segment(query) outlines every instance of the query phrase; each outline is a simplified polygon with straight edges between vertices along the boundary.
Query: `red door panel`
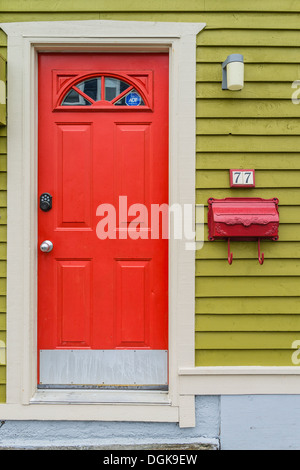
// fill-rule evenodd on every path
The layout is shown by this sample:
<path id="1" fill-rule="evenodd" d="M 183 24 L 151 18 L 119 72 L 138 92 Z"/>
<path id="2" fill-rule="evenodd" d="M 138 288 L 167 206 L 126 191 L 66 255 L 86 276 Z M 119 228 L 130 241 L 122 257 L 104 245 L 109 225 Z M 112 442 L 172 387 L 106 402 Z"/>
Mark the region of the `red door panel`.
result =
<path id="1" fill-rule="evenodd" d="M 40 367 L 39 383 L 71 383 L 72 379 L 63 378 L 63 367 L 56 377 L 48 371 L 59 368 L 64 361 L 70 361 L 68 350 L 73 352 L 77 362 L 74 381 L 105 383 L 110 380 L 104 364 L 110 362 L 109 367 L 116 371 L 118 367 L 114 361 L 121 361 L 125 370 L 133 355 L 126 350 L 144 351 L 135 364 L 151 364 L 152 359 L 168 349 L 168 239 L 151 238 L 152 229 L 150 224 L 151 204 L 168 204 L 168 58 L 167 54 L 39 54 L 39 150 L 38 195 L 46 192 L 52 194 L 52 209 L 46 212 L 38 208 L 38 246 L 45 240 L 52 240 L 54 250 L 45 254 L 38 249 L 38 343 Z M 74 82 L 82 103 L 87 98 L 79 83 L 81 77 L 102 76 L 101 92 L 104 97 L 106 80 L 103 75 L 133 80 L 128 85 L 139 92 L 145 102 L 144 106 L 118 106 L 107 101 L 92 100 L 90 105 L 61 106 L 61 102 Z M 97 208 L 102 204 L 110 204 L 116 209 L 115 225 L 110 238 L 99 238 L 101 224 L 107 215 Z M 133 204 L 144 204 L 149 214 L 149 227 L 145 220 L 140 225 L 140 236 L 136 230 L 137 224 L 134 220 L 138 215 Z M 78 368 L 86 369 L 87 362 L 93 370 L 90 380 L 85 371 L 78 379 Z M 125 372 L 119 380 L 113 375 L 118 385 L 129 379 Z M 120 195 L 124 206 L 118 207 Z M 147 356 L 145 350 L 156 352 Z"/>

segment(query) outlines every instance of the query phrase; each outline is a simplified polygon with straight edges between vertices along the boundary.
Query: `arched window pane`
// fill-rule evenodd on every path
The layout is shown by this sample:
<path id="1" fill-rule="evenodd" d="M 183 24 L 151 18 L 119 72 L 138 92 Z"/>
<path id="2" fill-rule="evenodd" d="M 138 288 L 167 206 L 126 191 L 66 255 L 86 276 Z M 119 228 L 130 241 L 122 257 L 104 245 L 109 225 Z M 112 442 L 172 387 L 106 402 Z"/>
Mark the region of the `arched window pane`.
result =
<path id="1" fill-rule="evenodd" d="M 101 76 L 95 77 L 80 82 L 69 91 L 63 100 L 62 105 L 65 106 L 84 106 L 93 104 L 95 102 L 104 101 L 108 101 L 117 106 L 146 106 L 140 94 L 129 83 L 115 78 Z M 81 95 L 76 89 L 80 90 L 85 96 Z M 120 99 L 117 98 L 123 94 Z M 90 97 L 91 103 L 89 100 Z"/>
<path id="2" fill-rule="evenodd" d="M 105 77 L 105 100 L 107 101 L 111 101 L 121 93 L 125 91 L 130 85 L 127 83 L 123 81 L 113 78 Z"/>
<path id="3" fill-rule="evenodd" d="M 71 89 L 63 100 L 62 105 L 67 106 L 81 106 L 90 105 L 92 104 L 88 101 L 82 96 L 77 92 L 75 90 Z"/>
<path id="4" fill-rule="evenodd" d="M 97 77 L 95 78 L 89 79 L 82 82 L 77 85 L 78 90 L 79 89 L 95 101 L 97 101 L 101 100 L 101 77 Z"/>

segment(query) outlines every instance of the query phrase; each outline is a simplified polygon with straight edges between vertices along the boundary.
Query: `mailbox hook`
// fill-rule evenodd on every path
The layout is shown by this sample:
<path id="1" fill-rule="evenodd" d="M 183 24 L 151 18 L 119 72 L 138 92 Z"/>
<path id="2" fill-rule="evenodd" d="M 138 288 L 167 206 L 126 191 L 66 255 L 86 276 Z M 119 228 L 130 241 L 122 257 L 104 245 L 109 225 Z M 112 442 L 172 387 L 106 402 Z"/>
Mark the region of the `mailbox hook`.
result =
<path id="1" fill-rule="evenodd" d="M 260 238 L 258 238 L 258 259 L 260 264 L 262 265 L 264 261 L 264 253 L 261 253 L 260 246 Z"/>
<path id="2" fill-rule="evenodd" d="M 260 242 L 260 238 L 258 238 L 258 259 L 260 264 L 262 265 L 264 262 L 264 253 L 261 253 Z M 230 250 L 230 238 L 228 238 L 228 262 L 231 266 L 233 259 L 233 255 L 231 251 Z"/>
<path id="3" fill-rule="evenodd" d="M 231 266 L 233 258 L 233 255 L 230 251 L 230 238 L 228 238 L 228 262 Z"/>

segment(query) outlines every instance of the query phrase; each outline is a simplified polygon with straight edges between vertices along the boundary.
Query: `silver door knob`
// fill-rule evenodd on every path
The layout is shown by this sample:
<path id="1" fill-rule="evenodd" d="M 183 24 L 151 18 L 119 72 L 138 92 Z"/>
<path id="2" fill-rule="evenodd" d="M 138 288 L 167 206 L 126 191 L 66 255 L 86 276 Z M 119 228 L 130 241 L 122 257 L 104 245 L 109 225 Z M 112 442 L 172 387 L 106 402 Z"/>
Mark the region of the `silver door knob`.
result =
<path id="1" fill-rule="evenodd" d="M 52 241 L 46 240 L 45 241 L 44 240 L 40 246 L 40 250 L 43 252 L 47 253 L 51 251 L 52 251 L 53 247 L 53 243 L 51 242 Z"/>

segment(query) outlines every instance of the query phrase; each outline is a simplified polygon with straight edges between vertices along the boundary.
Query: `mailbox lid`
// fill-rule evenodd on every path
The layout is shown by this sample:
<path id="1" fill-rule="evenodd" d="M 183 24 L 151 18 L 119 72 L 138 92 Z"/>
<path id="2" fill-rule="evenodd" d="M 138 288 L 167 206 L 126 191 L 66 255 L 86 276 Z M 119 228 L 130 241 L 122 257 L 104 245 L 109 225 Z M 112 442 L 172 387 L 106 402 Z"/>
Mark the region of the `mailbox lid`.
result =
<path id="1" fill-rule="evenodd" d="M 217 199 L 211 198 L 208 200 L 209 206 L 208 220 L 209 236 L 210 241 L 216 238 L 238 238 L 247 239 L 265 238 L 278 239 L 279 216 L 278 207 L 278 198 L 271 199 L 253 198 L 233 198 Z"/>

